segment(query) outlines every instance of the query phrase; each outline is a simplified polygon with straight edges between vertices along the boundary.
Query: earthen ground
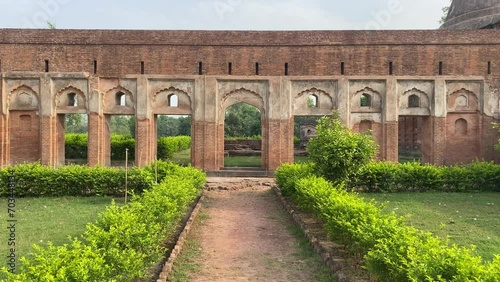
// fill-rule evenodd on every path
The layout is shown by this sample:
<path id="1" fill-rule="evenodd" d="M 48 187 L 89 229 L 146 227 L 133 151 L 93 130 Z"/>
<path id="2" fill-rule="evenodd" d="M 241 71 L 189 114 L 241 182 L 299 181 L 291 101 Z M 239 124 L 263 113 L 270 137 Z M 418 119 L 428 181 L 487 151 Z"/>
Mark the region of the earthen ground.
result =
<path id="1" fill-rule="evenodd" d="M 197 259 L 196 263 L 200 265 L 201 271 L 191 274 L 190 281 L 329 281 L 326 269 L 319 257 L 313 252 L 304 251 L 304 242 L 294 235 L 293 225 L 289 216 L 283 209 L 271 188 L 274 184 L 274 179 L 209 178 L 200 218 L 193 227 L 189 240 L 196 240 L 200 247 L 201 254 Z"/>

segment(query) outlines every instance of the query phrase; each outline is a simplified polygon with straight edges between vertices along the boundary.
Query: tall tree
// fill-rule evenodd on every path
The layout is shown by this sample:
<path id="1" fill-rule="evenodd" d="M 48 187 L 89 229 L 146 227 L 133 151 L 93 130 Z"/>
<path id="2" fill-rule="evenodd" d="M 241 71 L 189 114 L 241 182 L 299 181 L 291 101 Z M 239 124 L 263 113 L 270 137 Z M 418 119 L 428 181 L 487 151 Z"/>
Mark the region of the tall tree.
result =
<path id="1" fill-rule="evenodd" d="M 260 111 L 256 108 L 250 105 L 244 103 L 240 103 L 232 106 L 227 109 L 225 115 L 225 137 L 250 137 L 258 135 L 261 135 L 261 115 Z"/>

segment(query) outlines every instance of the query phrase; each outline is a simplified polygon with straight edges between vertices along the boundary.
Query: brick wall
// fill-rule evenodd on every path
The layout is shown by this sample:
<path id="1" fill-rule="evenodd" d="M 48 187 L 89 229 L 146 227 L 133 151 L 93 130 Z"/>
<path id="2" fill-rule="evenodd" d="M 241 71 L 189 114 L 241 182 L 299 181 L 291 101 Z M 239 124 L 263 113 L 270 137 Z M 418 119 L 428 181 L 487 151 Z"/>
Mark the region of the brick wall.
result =
<path id="1" fill-rule="evenodd" d="M 498 72 L 500 53 L 500 38 L 497 31 L 338 31 L 262 32 L 196 31 L 131 31 L 39 30 L 22 30 L 0 29 L 0 49 L 1 71 L 45 71 L 45 59 L 51 72 L 94 72 L 94 61 L 97 61 L 97 74 L 106 77 L 120 77 L 130 74 L 140 74 L 143 61 L 145 74 L 186 75 L 195 75 L 199 73 L 198 62 L 202 61 L 202 73 L 210 75 L 228 75 L 228 63 L 232 62 L 232 75 L 255 75 L 255 63 L 259 62 L 259 74 L 263 76 L 275 76 L 284 75 L 284 64 L 289 63 L 289 74 L 304 76 L 339 75 L 341 62 L 345 62 L 345 75 L 387 75 L 389 71 L 389 62 L 393 62 L 393 75 L 431 76 L 439 74 L 439 62 L 443 63 L 442 74 L 447 75 L 486 75 L 488 62 L 492 62 L 494 72 Z"/>
<path id="2" fill-rule="evenodd" d="M 26 162 L 35 162 L 41 160 L 40 145 L 40 125 L 39 116 L 33 111 L 10 111 L 10 121 L 12 124 L 10 132 L 10 152 L 17 152 L 11 155 L 10 164 L 16 164 Z"/>

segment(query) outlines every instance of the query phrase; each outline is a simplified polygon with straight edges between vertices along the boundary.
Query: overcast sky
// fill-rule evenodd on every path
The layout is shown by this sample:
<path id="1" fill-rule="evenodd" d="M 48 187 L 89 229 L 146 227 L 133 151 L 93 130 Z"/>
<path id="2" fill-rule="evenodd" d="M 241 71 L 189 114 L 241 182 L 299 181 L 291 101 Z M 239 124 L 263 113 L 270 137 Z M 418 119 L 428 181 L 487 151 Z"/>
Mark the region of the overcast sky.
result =
<path id="1" fill-rule="evenodd" d="M 180 0 L 176 1 L 168 0 L 58 0 L 0 0 L 0 28 L 46 28 L 48 19 L 60 29 L 181 29 L 204 30 L 334 30 L 357 29 L 435 29 L 439 27 L 439 20 L 442 15 L 441 9 L 449 4 L 451 0 Z"/>

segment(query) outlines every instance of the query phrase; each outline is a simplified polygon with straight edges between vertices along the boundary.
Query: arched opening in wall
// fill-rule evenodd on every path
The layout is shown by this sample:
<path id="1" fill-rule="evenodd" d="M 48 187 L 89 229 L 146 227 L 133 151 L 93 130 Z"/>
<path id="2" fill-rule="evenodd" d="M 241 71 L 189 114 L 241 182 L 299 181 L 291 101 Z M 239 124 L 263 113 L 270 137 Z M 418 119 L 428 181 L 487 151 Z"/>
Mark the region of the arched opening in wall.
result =
<path id="1" fill-rule="evenodd" d="M 58 114 L 57 126 L 58 148 L 59 164 L 78 164 L 80 165 L 87 164 L 88 158 L 88 114 L 78 114 L 74 113 L 72 114 Z"/>
<path id="2" fill-rule="evenodd" d="M 313 108 L 315 108 L 319 107 L 318 98 L 318 96 L 313 94 L 311 95 L 309 95 L 308 100 L 308 107 Z"/>
<path id="3" fill-rule="evenodd" d="M 371 107 L 372 105 L 372 96 L 369 94 L 365 93 L 361 95 L 360 100 L 360 106 L 363 107 Z"/>
<path id="4" fill-rule="evenodd" d="M 398 125 L 398 160 L 400 163 L 413 162 L 427 163 L 431 162 L 432 140 L 432 129 L 431 118 L 428 116 L 414 116 L 408 115 L 406 116 L 399 116 Z"/>
<path id="5" fill-rule="evenodd" d="M 166 106 L 175 108 L 179 107 L 179 97 L 175 94 L 171 94 L 169 95 L 168 96 L 168 105 Z"/>
<path id="6" fill-rule="evenodd" d="M 245 103 L 238 103 L 227 108 L 225 112 L 224 131 L 224 167 L 251 167 L 262 168 L 262 114 L 258 108 Z"/>
<path id="7" fill-rule="evenodd" d="M 168 160 L 183 166 L 187 166 L 191 164 L 191 140 L 192 120 L 191 115 L 155 115 L 156 133 L 157 146 L 156 149 L 156 158 L 159 160 Z"/>
<path id="8" fill-rule="evenodd" d="M 371 131 L 372 129 L 372 122 L 368 120 L 363 120 L 359 125 L 359 132 L 362 133 L 366 133 Z"/>
<path id="9" fill-rule="evenodd" d="M 467 136 L 468 132 L 468 123 L 465 119 L 461 118 L 459 119 L 457 119 L 455 123 L 455 129 L 454 131 L 456 136 Z"/>
<path id="10" fill-rule="evenodd" d="M 77 94 L 75 93 L 69 93 L 67 99 L 68 97 L 68 106 L 71 107 L 78 107 L 78 101 Z"/>
<path id="11" fill-rule="evenodd" d="M 420 99 L 417 95 L 413 94 L 408 97 L 408 107 L 411 108 L 419 108 L 420 106 Z"/>
<path id="12" fill-rule="evenodd" d="M 294 143 L 294 163 L 301 163 L 308 162 L 309 160 L 308 154 L 306 149 L 310 139 L 316 136 L 316 128 L 317 122 L 322 116 L 299 116 L 297 115 L 293 117 L 294 127 L 293 137 Z"/>
<path id="13" fill-rule="evenodd" d="M 126 95 L 122 92 L 120 91 L 115 94 L 115 105 L 118 106 L 126 106 Z"/>
<path id="14" fill-rule="evenodd" d="M 41 157 L 40 125 L 40 121 L 38 113 L 35 111 L 11 110 L 9 114 L 9 120 L 10 118 L 9 126 L 10 160 L 10 164 L 14 165 L 26 162 L 35 162 L 40 161 Z"/>
<path id="15" fill-rule="evenodd" d="M 128 157 L 128 165 L 132 167 L 135 163 L 136 127 L 136 119 L 134 115 L 112 114 L 106 114 L 105 119 L 106 128 L 104 137 L 106 144 L 107 150 L 105 150 L 105 161 L 107 165 L 118 167 L 122 167 L 125 166 L 125 161 Z"/>

